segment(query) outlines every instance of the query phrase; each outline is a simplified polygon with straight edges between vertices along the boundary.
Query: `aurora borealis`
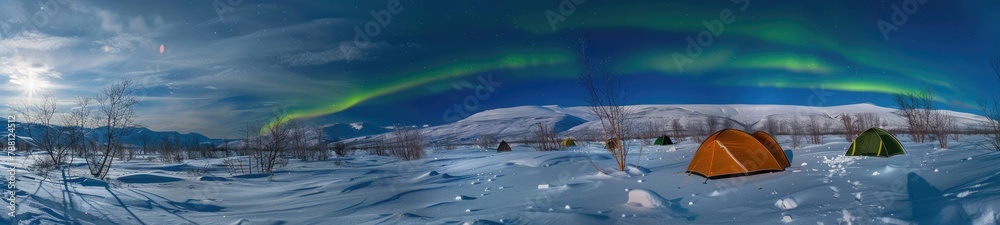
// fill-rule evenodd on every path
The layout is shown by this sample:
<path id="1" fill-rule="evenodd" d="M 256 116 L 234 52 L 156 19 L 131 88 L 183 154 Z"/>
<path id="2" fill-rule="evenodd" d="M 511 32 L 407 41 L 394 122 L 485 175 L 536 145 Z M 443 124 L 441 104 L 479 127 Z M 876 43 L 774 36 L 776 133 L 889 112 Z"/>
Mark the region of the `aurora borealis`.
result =
<path id="1" fill-rule="evenodd" d="M 580 39 L 586 39 L 588 57 L 606 63 L 606 69 L 622 74 L 635 104 L 747 103 L 754 104 L 833 105 L 869 102 L 893 107 L 891 94 L 931 88 L 940 108 L 977 113 L 976 101 L 1000 93 L 999 84 L 987 61 L 1000 53 L 1000 2 L 981 0 L 959 1 L 791 1 L 726 0 L 722 1 L 607 1 L 585 0 L 543 1 L 397 1 L 302 1 L 280 2 L 241 0 L 192 1 L 1 1 L 0 71 L 7 80 L 1 91 L 7 103 L 28 97 L 24 80 L 37 78 L 44 87 L 31 88 L 36 93 L 52 93 L 68 106 L 74 96 L 88 94 L 118 78 L 131 77 L 144 85 L 137 120 L 151 129 L 202 133 L 212 137 L 235 137 L 245 122 L 263 118 L 276 106 L 293 112 L 287 118 L 319 123 L 364 121 L 376 124 L 431 125 L 446 123 L 445 112 L 475 96 L 478 78 L 489 75 L 500 84 L 488 97 L 478 96 L 470 113 L 501 107 L 528 105 L 582 105 L 583 91 L 573 77 L 579 70 Z M 884 35 L 878 21 L 901 22 L 899 7 L 906 20 Z M 827 94 L 822 102 L 806 101 L 818 88 Z M 678 54 L 690 59 L 678 69 Z"/>

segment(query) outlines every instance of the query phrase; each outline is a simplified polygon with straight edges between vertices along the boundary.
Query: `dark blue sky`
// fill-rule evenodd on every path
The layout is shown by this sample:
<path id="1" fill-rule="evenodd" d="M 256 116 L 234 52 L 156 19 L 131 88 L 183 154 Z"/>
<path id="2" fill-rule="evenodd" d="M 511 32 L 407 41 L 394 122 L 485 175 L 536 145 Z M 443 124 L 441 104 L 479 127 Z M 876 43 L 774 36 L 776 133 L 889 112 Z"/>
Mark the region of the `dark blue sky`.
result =
<path id="1" fill-rule="evenodd" d="M 243 123 L 261 118 L 277 106 L 296 112 L 293 117 L 316 123 L 365 121 L 377 124 L 441 124 L 462 116 L 453 110 L 456 103 L 470 113 L 496 108 L 523 105 L 582 105 L 583 91 L 572 77 L 579 72 L 580 39 L 587 39 L 589 58 L 605 62 L 607 69 L 624 75 L 635 104 L 722 103 L 833 105 L 867 102 L 892 107 L 891 94 L 932 88 L 940 108 L 976 113 L 976 101 L 996 93 L 999 82 L 986 61 L 1000 52 L 1000 4 L 996 1 L 790 1 L 583 1 L 578 5 L 572 1 L 406 1 L 281 1 L 222 0 L 216 1 L 0 1 L 0 72 L 8 79 L 0 91 L 8 103 L 49 93 L 58 97 L 62 106 L 69 107 L 73 96 L 88 95 L 116 79 L 129 76 L 144 86 L 138 121 L 152 129 L 202 133 L 214 137 L 235 137 Z M 492 80 L 492 89 L 475 90 L 482 80 Z"/>

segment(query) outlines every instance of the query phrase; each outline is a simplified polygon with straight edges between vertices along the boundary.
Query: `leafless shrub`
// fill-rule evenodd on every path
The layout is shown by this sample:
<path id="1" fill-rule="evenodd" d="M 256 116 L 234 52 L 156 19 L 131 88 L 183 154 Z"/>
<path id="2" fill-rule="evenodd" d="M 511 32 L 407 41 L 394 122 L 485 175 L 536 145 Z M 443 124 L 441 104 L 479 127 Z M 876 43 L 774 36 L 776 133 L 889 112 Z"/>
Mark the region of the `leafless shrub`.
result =
<path id="1" fill-rule="evenodd" d="M 553 125 L 541 122 L 537 122 L 533 127 L 534 127 L 532 135 L 533 140 L 531 142 L 531 146 L 541 151 L 546 151 L 557 150 L 561 147 L 560 142 L 558 135 L 555 131 Z"/>
<path id="2" fill-rule="evenodd" d="M 37 157 L 33 159 L 33 163 L 29 169 L 33 171 L 37 175 L 45 177 L 53 170 L 59 169 L 59 165 L 49 157 Z"/>
<path id="3" fill-rule="evenodd" d="M 178 136 L 173 136 L 172 138 L 164 135 L 159 143 L 159 155 L 158 159 L 164 163 L 178 163 L 182 162 L 184 158 L 182 150 Z"/>
<path id="4" fill-rule="evenodd" d="M 687 136 L 691 136 L 692 141 L 700 143 L 706 139 L 709 134 L 708 132 L 712 132 L 707 129 L 703 121 L 693 119 L 687 121 L 685 127 L 688 128 L 687 132 Z"/>
<path id="5" fill-rule="evenodd" d="M 488 133 L 490 134 L 484 134 L 479 136 L 476 141 L 477 141 L 477 145 L 481 148 L 486 149 L 494 149 L 499 143 L 499 141 L 498 134 L 492 133 Z"/>
<path id="6" fill-rule="evenodd" d="M 32 138 L 39 149 L 46 152 L 48 159 L 36 164 L 47 167 L 40 169 L 56 169 L 62 167 L 70 156 L 74 148 L 83 142 L 87 131 L 86 127 L 91 123 L 91 99 L 85 97 L 77 98 L 75 108 L 66 113 L 60 113 L 57 107 L 57 99 L 50 95 L 45 95 L 33 103 L 22 101 L 17 105 L 12 107 L 13 111 L 19 114 L 25 123 L 21 124 L 27 127 L 28 136 Z"/>
<path id="7" fill-rule="evenodd" d="M 980 102 L 980 107 L 987 119 L 984 123 L 986 128 L 987 138 L 987 143 L 996 151 L 1000 151 L 1000 100 L 999 102 L 995 96 L 991 102 L 983 101 Z"/>
<path id="8" fill-rule="evenodd" d="M 825 122 L 823 116 L 817 115 L 811 115 L 807 127 L 808 131 L 809 140 L 808 140 L 810 144 L 822 144 L 823 135 L 829 131 L 831 125 L 829 122 Z M 819 122 L 823 120 L 824 122 Z"/>
<path id="9" fill-rule="evenodd" d="M 332 148 L 332 149 L 337 157 L 335 163 L 337 165 L 341 165 L 342 161 L 342 157 L 348 155 L 350 148 L 348 148 L 347 144 L 342 141 L 340 141 L 333 143 Z"/>
<path id="10" fill-rule="evenodd" d="M 613 73 L 607 69 L 597 69 L 598 64 L 592 65 L 586 53 L 586 44 L 581 40 L 581 51 L 580 58 L 583 69 L 576 77 L 587 93 L 585 100 L 594 114 L 600 121 L 604 139 L 627 140 L 632 134 L 628 123 L 634 119 L 634 110 L 626 106 L 629 98 L 623 85 L 621 75 Z M 626 162 L 629 151 L 629 145 L 624 143 L 608 149 L 618 165 L 618 170 L 626 171 Z M 595 165 L 588 156 L 588 160 L 594 168 L 600 172 L 604 172 Z"/>
<path id="11" fill-rule="evenodd" d="M 457 144 L 454 138 L 452 137 L 447 137 L 442 140 L 440 144 L 442 145 L 445 150 L 455 150 L 457 146 Z"/>
<path id="12" fill-rule="evenodd" d="M 932 111 L 929 117 L 928 132 L 930 136 L 934 139 L 938 141 L 938 148 L 947 148 L 949 139 L 948 135 L 954 132 L 956 119 L 952 116 L 944 112 L 938 111 Z"/>
<path id="13" fill-rule="evenodd" d="M 855 114 L 854 117 L 855 122 L 853 126 L 857 128 L 856 131 L 855 136 L 858 136 L 863 131 L 871 128 L 880 127 L 885 121 L 875 113 L 869 113 L 863 113 Z"/>
<path id="14" fill-rule="evenodd" d="M 856 136 L 856 135 L 860 133 L 859 128 L 854 126 L 855 124 L 850 114 L 844 113 L 840 115 L 839 116 L 839 120 L 841 123 L 846 141 L 853 141 Z"/>
<path id="15" fill-rule="evenodd" d="M 803 146 L 803 140 L 806 133 L 806 127 L 799 118 L 796 117 L 793 121 L 786 124 L 787 130 L 791 137 L 792 143 L 792 148 L 799 148 Z"/>
<path id="16" fill-rule="evenodd" d="M 988 118 L 982 123 L 986 128 L 987 144 L 996 151 L 1000 151 L 1000 101 L 995 93 L 994 94 L 992 100 L 985 100 L 979 101 L 980 109 L 983 111 L 983 115 Z M 999 81 L 1000 79 L 1000 57 L 995 57 L 990 62 L 991 67 Z"/>
<path id="17" fill-rule="evenodd" d="M 716 132 L 720 130 L 719 127 L 720 124 L 718 118 L 711 116 L 706 116 L 704 125 L 707 127 L 707 132 L 704 133 L 712 133 Z"/>
<path id="18" fill-rule="evenodd" d="M 909 132 L 915 143 L 924 143 L 928 135 L 931 116 L 933 109 L 933 94 L 929 88 L 921 92 L 914 92 L 902 94 L 895 94 L 895 100 L 900 108 L 900 113 L 902 113 L 907 122 Z"/>
<path id="19" fill-rule="evenodd" d="M 138 126 L 132 119 L 135 115 L 134 106 L 140 101 L 133 95 L 137 89 L 136 84 L 132 79 L 125 78 L 106 87 L 97 94 L 94 98 L 97 103 L 97 115 L 96 120 L 101 128 L 107 129 L 106 134 L 102 136 L 106 142 L 99 151 L 93 152 L 86 157 L 89 170 L 92 175 L 99 179 L 104 179 L 110 169 L 116 154 L 122 150 L 125 146 L 123 138 L 129 128 Z"/>
<path id="20" fill-rule="evenodd" d="M 404 160 L 414 160 L 423 158 L 425 154 L 423 147 L 422 135 L 417 129 L 411 128 L 400 128 L 390 133 L 388 137 L 388 146 L 389 154 Z"/>
<path id="21" fill-rule="evenodd" d="M 671 122 L 671 126 L 672 132 L 674 137 L 678 142 L 684 139 L 684 127 L 681 123 L 679 118 L 674 118 Z"/>
<path id="22" fill-rule="evenodd" d="M 782 128 L 780 121 L 775 118 L 766 118 L 764 122 L 763 127 L 762 129 L 766 132 L 772 135 L 777 135 L 781 132 Z"/>

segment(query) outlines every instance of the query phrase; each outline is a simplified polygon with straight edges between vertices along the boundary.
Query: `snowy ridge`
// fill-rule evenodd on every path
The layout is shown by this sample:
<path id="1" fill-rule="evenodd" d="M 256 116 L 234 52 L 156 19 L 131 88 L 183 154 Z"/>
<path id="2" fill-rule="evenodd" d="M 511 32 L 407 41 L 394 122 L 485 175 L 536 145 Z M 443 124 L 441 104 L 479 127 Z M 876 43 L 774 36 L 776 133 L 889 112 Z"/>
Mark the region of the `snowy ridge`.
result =
<path id="1" fill-rule="evenodd" d="M 899 110 L 866 103 L 835 106 L 760 105 L 746 104 L 728 104 L 724 105 L 702 104 L 656 105 L 639 105 L 627 106 L 638 115 L 634 122 L 638 124 L 652 123 L 668 127 L 673 119 L 679 119 L 682 125 L 686 126 L 691 122 L 703 122 L 709 117 L 725 120 L 731 120 L 736 128 L 748 130 L 761 130 L 767 120 L 792 121 L 804 122 L 816 119 L 820 124 L 829 123 L 831 129 L 841 129 L 840 115 L 845 114 L 874 113 L 883 120 L 882 129 L 900 129 L 906 126 L 905 119 L 899 115 Z M 521 106 L 488 110 L 474 114 L 462 120 L 453 123 L 422 128 L 421 130 L 427 142 L 470 142 L 483 135 L 495 135 L 504 140 L 521 140 L 529 136 L 538 122 L 553 125 L 562 136 L 580 136 L 600 130 L 600 124 L 589 108 L 584 106 L 564 107 L 550 105 L 546 106 Z M 959 127 L 975 127 L 987 119 L 978 115 L 967 113 L 941 110 L 957 118 L 956 122 Z M 348 142 L 363 143 L 373 140 L 375 136 L 355 137 Z"/>

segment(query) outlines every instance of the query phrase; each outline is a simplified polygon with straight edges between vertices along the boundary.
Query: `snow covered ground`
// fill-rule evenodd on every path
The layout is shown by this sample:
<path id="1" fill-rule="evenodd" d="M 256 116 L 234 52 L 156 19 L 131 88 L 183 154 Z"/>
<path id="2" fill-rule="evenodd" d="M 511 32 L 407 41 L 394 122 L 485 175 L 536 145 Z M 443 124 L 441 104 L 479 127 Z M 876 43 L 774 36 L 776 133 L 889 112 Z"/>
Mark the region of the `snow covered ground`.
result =
<path id="1" fill-rule="evenodd" d="M 950 149 L 935 149 L 931 143 L 916 144 L 900 136 L 909 154 L 887 158 L 841 156 L 850 144 L 840 137 L 828 136 L 825 143 L 787 151 L 793 165 L 787 171 L 713 180 L 683 173 L 699 143 L 684 141 L 677 145 L 646 147 L 637 168 L 605 175 L 597 173 L 584 156 L 589 155 L 599 167 L 611 169 L 615 163 L 597 143 L 561 151 L 540 152 L 523 146 L 515 146 L 513 152 L 503 153 L 471 147 L 454 150 L 433 150 L 424 160 L 400 161 L 393 158 L 356 154 L 345 159 L 342 166 L 334 165 L 333 161 L 303 162 L 293 160 L 270 180 L 263 176 L 231 177 L 219 160 L 189 160 L 182 164 L 163 165 L 159 163 L 137 161 L 115 164 L 107 182 L 87 179 L 85 165 L 77 164 L 66 176 L 54 171 L 48 180 L 23 169 L 18 170 L 18 220 L 24 224 L 76 223 L 83 224 L 705 224 L 918 224 L 996 224 L 1000 219 L 1000 153 L 983 150 L 975 144 L 980 137 L 965 137 Z M 24 166 L 23 156 L 6 162 L 4 166 Z M 206 174 L 196 177 L 187 171 L 206 167 Z M 788 146 L 788 137 L 777 137 L 783 146 Z M 629 161 L 634 164 L 639 158 L 635 152 Z"/>

